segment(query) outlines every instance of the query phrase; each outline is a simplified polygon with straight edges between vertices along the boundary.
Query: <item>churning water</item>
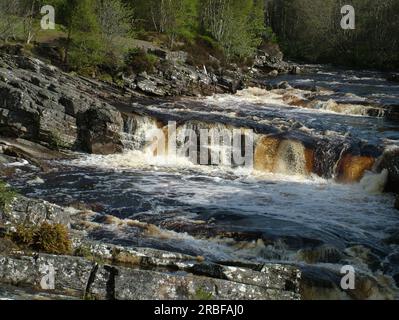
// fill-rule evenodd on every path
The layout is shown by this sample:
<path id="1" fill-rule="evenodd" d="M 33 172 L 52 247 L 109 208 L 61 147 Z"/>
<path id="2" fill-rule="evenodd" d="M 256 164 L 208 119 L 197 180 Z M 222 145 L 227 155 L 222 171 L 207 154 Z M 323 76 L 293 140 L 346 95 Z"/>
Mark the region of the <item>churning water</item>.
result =
<path id="1" fill-rule="evenodd" d="M 309 100 L 310 92 L 304 89 L 278 90 L 269 91 L 251 88 L 232 95 L 221 95 L 198 99 L 184 99 L 175 103 L 160 104 L 145 107 L 147 114 L 127 118 L 123 132 L 126 148 L 125 153 L 106 156 L 78 155 L 75 160 L 53 163 L 55 169 L 46 173 L 38 173 L 21 166 L 19 178 L 12 182 L 25 194 L 65 205 L 81 202 L 95 206 L 100 213 L 143 222 L 156 226 L 156 231 L 141 236 L 125 227 L 104 225 L 104 230 L 93 231 L 92 237 L 116 243 L 149 246 L 203 256 L 213 260 L 286 261 L 296 263 L 325 265 L 333 269 L 344 264 L 352 264 L 366 273 L 393 275 L 399 273 L 399 266 L 390 258 L 399 252 L 397 246 L 385 244 L 384 239 L 399 229 L 399 213 L 393 208 L 394 196 L 382 193 L 387 177 L 387 171 L 372 173 L 374 161 L 387 148 L 395 148 L 399 143 L 398 124 L 385 118 L 382 104 L 376 106 L 375 97 L 389 96 L 386 101 L 399 101 L 399 90 L 372 74 L 338 73 L 326 75 L 319 70 L 310 80 L 329 89 L 306 105 L 300 101 Z M 145 132 L 160 126 L 154 119 L 160 115 L 167 120 L 177 120 L 184 127 L 196 130 L 206 127 L 251 128 L 255 131 L 254 168 L 197 165 L 183 157 L 170 157 L 166 154 L 155 156 L 145 142 Z M 357 96 L 359 101 L 337 101 L 336 96 L 349 97 L 348 92 Z M 373 91 L 365 95 L 360 81 L 374 84 Z M 286 76 L 292 85 L 306 82 L 305 76 L 298 78 Z M 369 108 L 379 111 L 370 116 Z M 363 99 L 374 99 L 369 105 Z"/>

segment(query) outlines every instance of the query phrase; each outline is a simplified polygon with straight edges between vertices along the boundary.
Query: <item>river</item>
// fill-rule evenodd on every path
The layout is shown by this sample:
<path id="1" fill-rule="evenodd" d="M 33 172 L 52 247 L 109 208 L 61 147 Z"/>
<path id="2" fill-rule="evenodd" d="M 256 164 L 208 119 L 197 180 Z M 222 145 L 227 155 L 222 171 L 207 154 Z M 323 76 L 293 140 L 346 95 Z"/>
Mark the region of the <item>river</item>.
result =
<path id="1" fill-rule="evenodd" d="M 275 86 L 275 90 L 249 88 L 232 95 L 223 94 L 202 98 L 182 98 L 177 101 L 143 106 L 133 106 L 131 112 L 137 114 L 125 120 L 125 153 L 106 156 L 78 154 L 74 160 L 53 162 L 51 171 L 43 173 L 25 165 L 19 166 L 19 175 L 10 182 L 24 194 L 64 205 L 75 205 L 80 202 L 104 215 L 148 223 L 156 227 L 144 236 L 125 226 L 105 222 L 103 228 L 90 231 L 89 237 L 119 244 L 144 246 L 181 252 L 204 257 L 214 261 L 278 261 L 308 266 L 315 265 L 334 270 L 348 264 L 377 278 L 381 275 L 392 276 L 399 274 L 399 246 L 385 244 L 384 240 L 399 229 L 399 212 L 393 208 L 394 195 L 382 192 L 386 179 L 386 172 L 372 172 L 383 152 L 399 147 L 399 126 L 396 117 L 399 106 L 399 84 L 387 81 L 384 74 L 368 71 L 340 70 L 322 66 L 306 66 L 308 72 L 297 76 L 289 75 L 263 81 Z M 201 165 L 193 163 L 182 155 L 174 158 L 165 154 L 153 155 L 144 140 L 145 132 L 160 126 L 154 118 L 164 122 L 177 121 L 179 126 L 197 131 L 201 128 L 251 128 L 256 136 L 253 168 L 223 165 Z M 284 86 L 276 87 L 283 80 L 295 88 Z"/>

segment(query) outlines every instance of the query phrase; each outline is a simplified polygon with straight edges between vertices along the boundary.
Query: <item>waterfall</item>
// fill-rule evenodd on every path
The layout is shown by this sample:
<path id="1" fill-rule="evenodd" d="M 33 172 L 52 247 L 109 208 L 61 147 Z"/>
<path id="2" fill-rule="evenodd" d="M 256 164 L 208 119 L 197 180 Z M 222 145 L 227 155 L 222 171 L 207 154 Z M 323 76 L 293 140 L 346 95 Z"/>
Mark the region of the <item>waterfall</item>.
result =
<path id="1" fill-rule="evenodd" d="M 306 176 L 314 174 L 327 179 L 333 178 L 344 183 L 359 182 L 367 170 L 371 170 L 375 162 L 375 157 L 366 154 L 362 155 L 354 143 L 344 138 L 329 137 L 325 138 L 317 138 L 304 135 L 270 135 L 254 134 L 251 129 L 240 128 L 217 122 L 189 121 L 179 124 L 171 122 L 167 125 L 163 125 L 156 119 L 148 116 L 125 114 L 124 121 L 123 142 L 126 150 L 142 151 L 151 157 L 161 157 L 169 163 L 174 163 L 178 159 L 185 159 L 195 165 L 234 167 L 246 166 L 261 172 L 276 173 L 285 175 Z M 353 154 L 352 149 L 358 151 Z"/>
<path id="2" fill-rule="evenodd" d="M 146 135 L 150 132 L 158 129 L 158 125 L 156 119 L 151 118 L 146 116 L 135 115 L 131 114 L 124 114 L 124 126 L 122 134 L 122 140 L 125 150 L 142 150 L 147 144 L 147 139 Z"/>

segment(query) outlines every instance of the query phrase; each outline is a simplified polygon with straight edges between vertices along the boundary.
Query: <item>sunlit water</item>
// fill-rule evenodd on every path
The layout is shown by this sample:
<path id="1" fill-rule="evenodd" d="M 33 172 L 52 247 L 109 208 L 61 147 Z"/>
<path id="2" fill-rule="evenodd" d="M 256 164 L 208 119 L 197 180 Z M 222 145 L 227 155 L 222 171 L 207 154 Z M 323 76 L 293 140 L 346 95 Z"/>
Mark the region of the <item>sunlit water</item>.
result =
<path id="1" fill-rule="evenodd" d="M 153 234 L 143 238 L 118 227 L 108 228 L 90 235 L 94 238 L 121 244 L 148 246 L 203 256 L 215 260 L 287 261 L 300 262 L 299 250 L 326 245 L 343 252 L 358 245 L 368 249 L 381 260 L 380 271 L 387 272 L 381 264 L 387 256 L 397 251 L 398 247 L 386 245 L 383 240 L 399 229 L 399 212 L 393 208 L 394 196 L 377 192 L 370 185 L 378 182 L 378 176 L 358 184 L 341 184 L 315 176 L 297 176 L 259 172 L 242 168 L 232 168 L 194 165 L 186 159 L 173 160 L 166 157 L 155 157 L 143 151 L 127 150 L 123 154 L 106 156 L 78 155 L 76 160 L 52 163 L 54 169 L 47 173 L 41 173 L 27 167 L 21 167 L 18 176 L 10 181 L 24 194 L 64 205 L 72 205 L 78 202 L 94 205 L 103 214 L 109 214 L 124 219 L 144 221 L 159 227 L 168 234 Z M 249 89 L 234 95 L 220 95 L 208 98 L 182 100 L 175 105 L 164 104 L 145 107 L 153 114 L 162 113 L 191 120 L 195 119 L 253 126 L 259 131 L 276 130 L 302 132 L 310 136 L 331 139 L 353 137 L 380 148 L 399 146 L 399 131 L 397 123 L 381 118 L 365 116 L 360 112 L 345 114 L 323 110 L 316 110 L 286 105 L 280 95 L 256 89 Z M 287 76 L 283 78 L 296 84 L 311 81 L 337 91 L 338 96 L 350 92 L 363 99 L 384 97 L 386 103 L 398 102 L 399 86 L 390 84 L 373 74 L 362 74 L 318 71 L 314 76 Z M 397 270 L 397 266 L 390 266 L 388 271 Z"/>

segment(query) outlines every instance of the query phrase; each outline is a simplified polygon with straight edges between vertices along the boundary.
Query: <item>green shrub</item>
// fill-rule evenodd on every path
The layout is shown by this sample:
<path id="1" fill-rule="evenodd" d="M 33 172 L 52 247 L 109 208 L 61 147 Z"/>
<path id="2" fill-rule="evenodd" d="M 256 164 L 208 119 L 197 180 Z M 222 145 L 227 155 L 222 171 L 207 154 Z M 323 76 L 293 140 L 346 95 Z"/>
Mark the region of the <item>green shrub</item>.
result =
<path id="1" fill-rule="evenodd" d="M 70 69 L 79 72 L 79 73 L 87 68 L 95 68 L 99 65 L 104 62 L 105 58 L 104 46 L 101 42 L 101 38 L 98 34 L 84 33 L 77 33 L 74 38 L 70 46 L 68 57 L 68 62 Z"/>
<path id="2" fill-rule="evenodd" d="M 197 289 L 193 298 L 195 300 L 200 300 L 204 301 L 211 300 L 213 299 L 213 295 L 212 293 L 207 291 L 203 288 L 198 288 L 200 289 Z"/>
<path id="3" fill-rule="evenodd" d="M 150 73 L 154 72 L 154 70 L 159 60 L 155 55 L 150 54 L 146 53 L 143 49 L 138 49 L 136 48 L 129 50 L 125 57 L 125 64 L 129 72 L 138 74 L 144 72 Z"/>
<path id="4" fill-rule="evenodd" d="M 67 143 L 65 143 L 61 137 L 61 134 L 58 132 L 56 131 L 52 131 L 54 132 L 49 132 L 48 135 L 49 147 L 54 150 L 58 151 L 62 149 L 64 149 L 68 147 Z"/>
<path id="5" fill-rule="evenodd" d="M 18 225 L 15 232 L 12 233 L 11 238 L 15 243 L 33 250 L 50 254 L 64 255 L 72 253 L 72 247 L 67 228 L 61 224 L 50 224 L 46 222 L 38 226 L 34 226 Z"/>
<path id="6" fill-rule="evenodd" d="M 5 182 L 0 181 L 0 210 L 7 210 L 7 207 L 11 202 L 17 195 L 17 193 L 13 190 L 8 187 Z"/>

